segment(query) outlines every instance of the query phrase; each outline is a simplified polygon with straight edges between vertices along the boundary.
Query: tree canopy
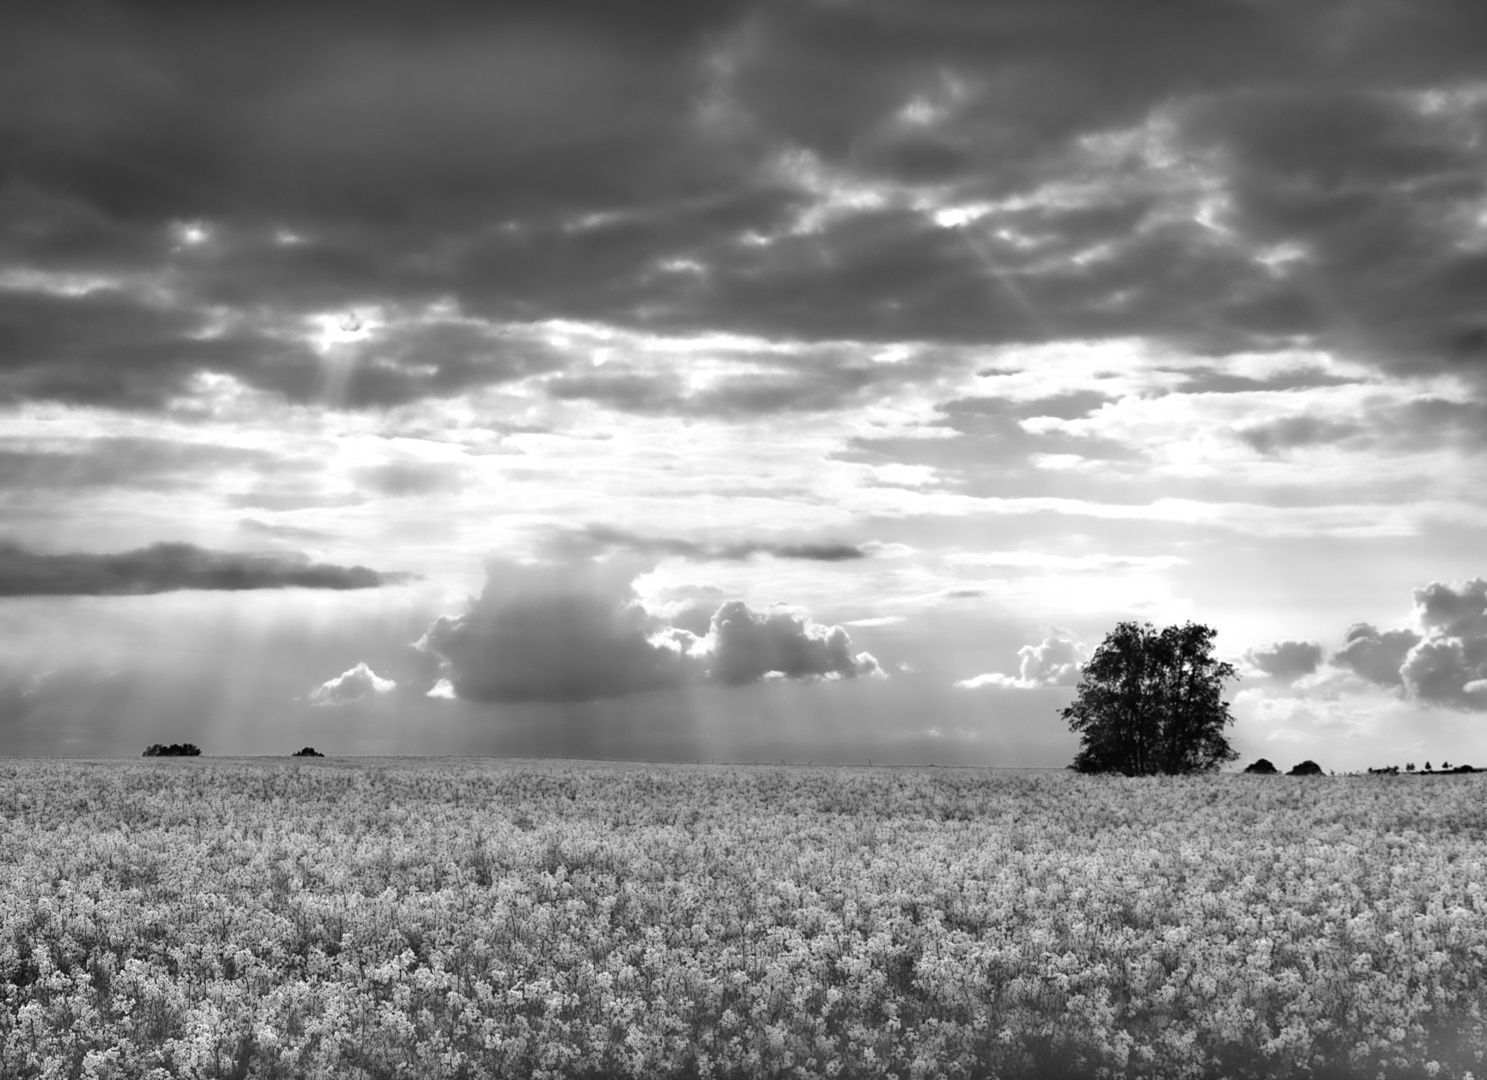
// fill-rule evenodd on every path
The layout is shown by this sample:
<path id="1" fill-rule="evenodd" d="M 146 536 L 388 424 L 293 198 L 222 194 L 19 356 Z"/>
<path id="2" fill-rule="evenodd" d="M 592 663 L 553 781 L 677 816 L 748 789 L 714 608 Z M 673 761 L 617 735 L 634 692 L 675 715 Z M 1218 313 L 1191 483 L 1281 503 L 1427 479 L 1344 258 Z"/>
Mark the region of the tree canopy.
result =
<path id="1" fill-rule="evenodd" d="M 1233 665 L 1213 658 L 1212 645 L 1216 630 L 1192 622 L 1156 630 L 1151 624 L 1126 621 L 1112 630 L 1083 667 L 1075 701 L 1059 713 L 1081 737 L 1081 747 L 1072 765 L 1080 772 L 1117 772 L 1128 776 L 1208 772 L 1237 757 L 1223 731 L 1234 719 L 1222 694 L 1224 682 L 1238 677 Z"/>

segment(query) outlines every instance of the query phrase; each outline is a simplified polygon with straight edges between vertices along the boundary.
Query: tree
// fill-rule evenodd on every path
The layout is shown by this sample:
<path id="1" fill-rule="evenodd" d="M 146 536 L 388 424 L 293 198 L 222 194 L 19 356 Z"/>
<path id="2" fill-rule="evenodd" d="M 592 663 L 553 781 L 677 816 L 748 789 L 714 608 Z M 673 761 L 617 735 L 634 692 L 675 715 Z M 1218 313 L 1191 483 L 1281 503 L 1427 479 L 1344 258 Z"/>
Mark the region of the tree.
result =
<path id="1" fill-rule="evenodd" d="M 1224 736 L 1224 728 L 1235 721 L 1222 697 L 1223 683 L 1238 676 L 1234 665 L 1212 657 L 1213 629 L 1191 622 L 1157 631 L 1151 624 L 1126 621 L 1115 627 L 1083 667 L 1075 701 L 1059 714 L 1081 737 L 1081 747 L 1073 766 L 1080 772 L 1117 772 L 1128 776 L 1209 772 L 1238 757 Z"/>
<path id="2" fill-rule="evenodd" d="M 192 743 L 173 743 L 168 745 L 164 744 L 153 744 L 144 751 L 142 756 L 147 757 L 178 756 L 200 756 L 201 750 Z"/>

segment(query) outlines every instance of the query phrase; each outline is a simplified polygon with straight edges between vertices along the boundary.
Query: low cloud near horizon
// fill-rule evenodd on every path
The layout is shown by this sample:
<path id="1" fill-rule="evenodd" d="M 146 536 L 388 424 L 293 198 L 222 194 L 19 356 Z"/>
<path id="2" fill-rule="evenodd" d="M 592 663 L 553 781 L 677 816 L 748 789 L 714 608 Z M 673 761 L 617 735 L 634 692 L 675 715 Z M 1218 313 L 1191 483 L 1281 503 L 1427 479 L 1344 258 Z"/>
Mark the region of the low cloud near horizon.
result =
<path id="1" fill-rule="evenodd" d="M 1408 700 L 1465 711 L 1487 711 L 1487 579 L 1477 578 L 1454 584 L 1435 581 L 1413 590 L 1412 626 L 1382 632 L 1370 624 L 1359 623 L 1348 629 L 1345 646 L 1332 656 L 1331 663 L 1382 687 L 1395 687 Z"/>
<path id="2" fill-rule="evenodd" d="M 334 706 L 364 700 L 375 695 L 386 694 L 396 689 L 398 685 L 395 680 L 380 677 L 363 661 L 339 675 L 328 680 L 313 689 L 309 695 L 309 700 L 318 705 Z"/>
<path id="3" fill-rule="evenodd" d="M 740 600 L 725 600 L 711 615 L 704 635 L 646 611 L 632 587 L 644 566 L 630 559 L 583 559 L 527 565 L 494 558 L 486 563 L 486 586 L 463 614 L 439 616 L 415 646 L 438 659 L 442 668 L 434 695 L 494 703 L 594 701 L 708 683 L 735 687 L 768 679 L 836 679 L 886 675 L 869 653 L 852 651 L 850 636 L 842 626 L 824 626 L 793 610 L 754 611 Z"/>
<path id="4" fill-rule="evenodd" d="M 954 686 L 961 689 L 978 689 L 984 687 L 1027 689 L 1053 687 L 1072 687 L 1078 684 L 1083 664 L 1090 658 L 1090 648 L 1070 635 L 1069 631 L 1054 628 L 1054 632 L 1037 645 L 1024 645 L 1018 650 L 1019 670 L 1016 676 L 999 673 L 987 673 L 955 682 Z"/>

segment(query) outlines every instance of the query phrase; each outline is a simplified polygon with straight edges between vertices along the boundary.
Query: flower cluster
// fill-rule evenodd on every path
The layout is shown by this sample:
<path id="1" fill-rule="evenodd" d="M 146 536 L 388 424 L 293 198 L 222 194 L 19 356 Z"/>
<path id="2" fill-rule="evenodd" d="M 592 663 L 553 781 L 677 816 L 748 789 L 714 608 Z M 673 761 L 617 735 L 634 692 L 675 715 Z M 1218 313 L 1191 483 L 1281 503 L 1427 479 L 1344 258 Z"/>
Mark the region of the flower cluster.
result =
<path id="1" fill-rule="evenodd" d="M 1402 778 L 1301 781 L 1234 776 L 1127 780 L 1060 773 L 465 762 L 224 762 L 0 763 L 0 1075 L 17 1078 L 630 1076 L 1183 1077 L 1430 1076 L 1458 1080 L 1487 1071 L 1487 782 L 1473 775 L 1425 787 Z"/>

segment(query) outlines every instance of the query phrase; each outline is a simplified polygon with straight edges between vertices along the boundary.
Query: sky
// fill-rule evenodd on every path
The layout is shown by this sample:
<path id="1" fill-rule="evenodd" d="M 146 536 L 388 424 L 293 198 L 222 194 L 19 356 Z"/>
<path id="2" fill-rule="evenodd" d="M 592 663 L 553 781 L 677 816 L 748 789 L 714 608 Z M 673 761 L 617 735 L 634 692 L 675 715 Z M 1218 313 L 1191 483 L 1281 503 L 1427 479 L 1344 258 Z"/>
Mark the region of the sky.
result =
<path id="1" fill-rule="evenodd" d="M 151 742 L 195 741 L 207 754 L 464 754 L 1063 767 L 1078 747 L 1062 718 L 1085 659 L 1119 621 L 1206 624 L 1241 677 L 1227 685 L 1239 762 L 1315 760 L 1334 772 L 1413 762 L 1487 763 L 1487 17 L 1479 0 L 1093 0 L 696 2 L 159 4 L 61 1 L 0 12 L 0 690 L 0 755 L 135 756 Z"/>

